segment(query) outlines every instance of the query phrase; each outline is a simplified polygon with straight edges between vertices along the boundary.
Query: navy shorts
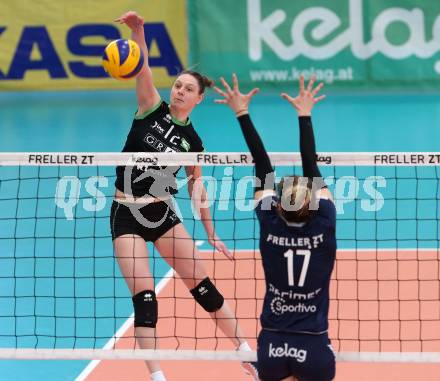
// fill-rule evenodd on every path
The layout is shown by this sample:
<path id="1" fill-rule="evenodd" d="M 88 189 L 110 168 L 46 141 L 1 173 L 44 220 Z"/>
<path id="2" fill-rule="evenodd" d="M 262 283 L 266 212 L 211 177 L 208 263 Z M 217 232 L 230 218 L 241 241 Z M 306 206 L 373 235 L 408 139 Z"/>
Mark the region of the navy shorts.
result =
<path id="1" fill-rule="evenodd" d="M 269 331 L 263 329 L 260 333 L 258 339 L 257 358 L 258 356 L 258 371 L 261 381 L 279 381 L 290 376 L 294 376 L 299 381 L 330 381 L 334 379 L 335 375 L 335 357 L 327 334 L 314 335 L 310 334 L 293 334 Z"/>
<path id="2" fill-rule="evenodd" d="M 118 237 L 123 235 L 130 234 L 138 235 L 146 241 L 150 241 L 154 242 L 169 230 L 180 223 L 181 221 L 171 208 L 164 202 L 157 202 L 144 205 L 125 203 L 113 201 L 110 218 L 111 231 L 113 240 Z"/>

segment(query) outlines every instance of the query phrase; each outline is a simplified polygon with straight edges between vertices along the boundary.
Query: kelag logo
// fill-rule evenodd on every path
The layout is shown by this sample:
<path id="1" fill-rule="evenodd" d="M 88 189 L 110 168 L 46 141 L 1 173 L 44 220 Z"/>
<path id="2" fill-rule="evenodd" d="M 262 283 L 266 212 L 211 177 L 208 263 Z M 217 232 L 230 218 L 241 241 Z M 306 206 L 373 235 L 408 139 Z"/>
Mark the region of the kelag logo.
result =
<path id="1" fill-rule="evenodd" d="M 440 83 L 440 0 L 336 0 L 278 1 L 248 0 L 240 2 L 233 0 L 222 0 L 212 13 L 212 2 L 190 2 L 190 8 L 197 20 L 197 29 L 191 44 L 192 58 L 214 78 L 236 72 L 242 85 L 251 87 L 260 86 L 286 91 L 302 75 L 308 80 L 312 75 L 336 89 L 358 90 L 379 89 L 427 89 L 438 90 Z M 222 26 L 221 33 L 213 31 L 212 25 Z"/>
<path id="2" fill-rule="evenodd" d="M 334 10 L 321 6 L 310 6 L 297 13 L 290 12 L 293 5 L 286 5 L 285 9 L 275 9 L 263 15 L 262 8 L 263 0 L 248 0 L 249 56 L 251 60 L 256 61 L 263 59 L 263 44 L 282 60 L 289 61 L 301 56 L 316 60 L 325 60 L 333 57 L 349 47 L 354 57 L 360 60 L 366 60 L 380 53 L 389 59 L 400 60 L 415 57 L 425 60 L 432 57 L 440 51 L 440 14 L 432 14 L 435 8 L 440 12 L 437 2 L 426 2 L 427 9 L 418 8 L 416 2 L 402 1 L 402 7 L 388 7 L 386 2 L 379 6 L 371 1 L 353 0 L 330 2 L 328 6 L 333 6 Z M 280 38 L 276 29 L 287 23 L 290 30 L 290 41 Z M 440 61 L 436 61 L 432 63 L 436 72 L 440 73 Z M 437 16 L 431 25 L 427 25 L 427 18 Z M 341 14 L 347 15 L 347 6 L 349 15 L 341 18 Z M 308 5 L 312 2 L 304 2 Z"/>
<path id="3" fill-rule="evenodd" d="M 101 66 L 100 58 L 96 64 L 89 64 L 90 57 L 101 57 L 105 47 L 111 40 L 122 38 L 120 31 L 114 24 L 80 24 L 71 26 L 66 32 L 65 43 L 68 50 L 76 59 L 69 58 L 68 62 L 58 50 L 59 48 L 53 41 L 53 37 L 46 26 L 24 26 L 16 47 L 7 73 L 0 71 L 0 80 L 22 80 L 28 71 L 46 71 L 52 79 L 66 79 L 70 77 L 93 79 L 108 77 Z M 164 23 L 145 23 L 145 30 L 146 41 L 149 48 L 154 44 L 159 52 L 159 56 L 149 56 L 149 63 L 151 67 L 164 67 L 170 76 L 178 74 L 183 67 L 166 27 Z M 0 47 L 1 45 L 2 37 L 8 33 L 8 27 L 0 26 Z M 87 43 L 86 39 L 102 39 L 103 44 Z M 35 51 L 39 53 L 35 58 Z M 66 68 L 70 68 L 70 73 Z"/>

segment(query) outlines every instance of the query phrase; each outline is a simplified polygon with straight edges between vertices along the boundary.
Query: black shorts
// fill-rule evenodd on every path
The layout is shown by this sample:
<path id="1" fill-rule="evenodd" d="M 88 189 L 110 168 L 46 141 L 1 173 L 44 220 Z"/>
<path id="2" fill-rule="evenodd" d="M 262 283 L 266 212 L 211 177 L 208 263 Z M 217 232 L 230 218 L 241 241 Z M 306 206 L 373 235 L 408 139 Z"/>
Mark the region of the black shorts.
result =
<path id="1" fill-rule="evenodd" d="M 111 209 L 110 222 L 111 231 L 113 240 L 118 237 L 127 234 L 132 234 L 140 236 L 146 241 L 155 241 L 172 228 L 182 222 L 167 203 L 162 201 L 151 203 L 145 205 L 123 202 L 113 201 Z"/>
<path id="2" fill-rule="evenodd" d="M 261 381 L 278 381 L 293 375 L 299 381 L 330 381 L 334 379 L 335 375 L 335 357 L 327 334 L 314 335 L 310 334 L 293 334 L 263 330 L 259 333 L 257 351 L 258 363 L 257 367 Z"/>

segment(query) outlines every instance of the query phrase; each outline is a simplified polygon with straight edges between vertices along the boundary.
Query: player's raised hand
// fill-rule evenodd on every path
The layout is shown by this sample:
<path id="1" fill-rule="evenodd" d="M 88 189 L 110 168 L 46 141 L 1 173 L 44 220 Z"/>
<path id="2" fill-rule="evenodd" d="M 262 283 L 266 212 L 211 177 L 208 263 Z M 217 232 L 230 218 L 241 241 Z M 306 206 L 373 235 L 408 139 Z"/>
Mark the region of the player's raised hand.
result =
<path id="1" fill-rule="evenodd" d="M 315 104 L 325 98 L 325 95 L 318 96 L 318 94 L 323 87 L 325 83 L 320 83 L 314 88 L 314 84 L 316 80 L 316 76 L 312 76 L 306 89 L 304 83 L 304 76 L 301 75 L 299 82 L 299 94 L 294 98 L 285 93 L 282 93 L 281 96 L 289 102 L 296 110 L 299 116 L 310 116 L 313 108 Z"/>
<path id="2" fill-rule="evenodd" d="M 132 30 L 143 26 L 144 22 L 144 19 L 134 11 L 128 11 L 113 21 L 120 23 L 121 24 L 125 24 Z"/>
<path id="3" fill-rule="evenodd" d="M 234 112 L 238 116 L 248 113 L 249 104 L 252 98 L 260 90 L 256 87 L 246 94 L 240 93 L 238 79 L 235 72 L 232 77 L 232 89 L 222 76 L 220 79 L 224 88 L 223 90 L 218 87 L 214 87 L 214 90 L 224 99 L 217 99 L 213 102 L 220 104 L 225 104 L 229 106 Z"/>

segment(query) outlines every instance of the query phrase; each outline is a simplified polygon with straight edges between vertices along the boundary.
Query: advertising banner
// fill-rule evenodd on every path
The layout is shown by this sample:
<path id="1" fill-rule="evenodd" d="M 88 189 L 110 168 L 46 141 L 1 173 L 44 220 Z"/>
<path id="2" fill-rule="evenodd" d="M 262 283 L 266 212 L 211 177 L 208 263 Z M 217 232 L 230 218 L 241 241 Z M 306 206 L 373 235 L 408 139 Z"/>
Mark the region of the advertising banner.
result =
<path id="1" fill-rule="evenodd" d="M 286 89 L 303 74 L 308 78 L 313 74 L 336 89 L 431 89 L 436 90 L 440 88 L 440 1 L 412 0 L 342 0 L 338 1 L 318 0 L 296 1 L 274 0 L 224 0 L 220 2 L 190 1 L 191 64 L 199 64 L 199 69 L 214 77 L 227 76 L 234 72 L 238 75 L 240 82 L 249 86 L 271 86 L 277 89 Z"/>
<path id="2" fill-rule="evenodd" d="M 110 41 L 121 38 L 130 38 L 131 33 L 127 26 L 115 23 L 114 20 L 128 10 L 135 10 L 145 18 L 145 32 L 150 52 L 150 61 L 156 86 L 167 87 L 186 64 L 187 56 L 187 21 L 185 0 L 123 0 L 112 2 L 92 0 L 66 1 L 40 0 L 36 1 L 24 0 L 2 1 L 0 16 L 0 90 L 24 90 L 104 88 L 125 88 L 134 86 L 132 81 L 122 82 L 108 78 L 101 65 L 101 58 L 105 47 Z"/>

